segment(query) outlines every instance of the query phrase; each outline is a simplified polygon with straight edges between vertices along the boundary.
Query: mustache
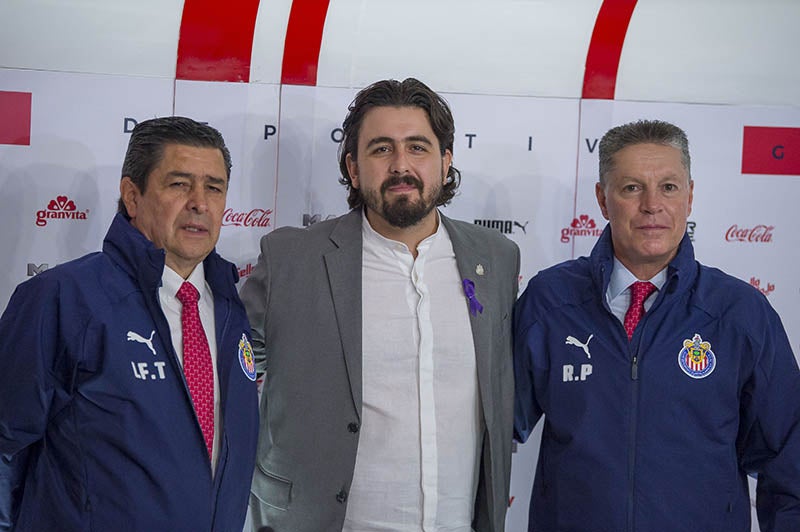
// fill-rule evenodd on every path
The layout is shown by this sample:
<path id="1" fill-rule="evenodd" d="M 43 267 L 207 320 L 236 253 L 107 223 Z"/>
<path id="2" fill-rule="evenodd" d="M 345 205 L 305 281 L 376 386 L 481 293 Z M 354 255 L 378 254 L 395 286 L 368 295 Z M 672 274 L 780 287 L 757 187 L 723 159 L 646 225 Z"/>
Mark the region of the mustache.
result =
<path id="1" fill-rule="evenodd" d="M 403 175 L 394 175 L 382 183 L 381 188 L 381 193 L 385 193 L 390 187 L 403 184 L 414 186 L 421 193 L 423 189 L 423 184 L 420 180 L 409 174 Z"/>

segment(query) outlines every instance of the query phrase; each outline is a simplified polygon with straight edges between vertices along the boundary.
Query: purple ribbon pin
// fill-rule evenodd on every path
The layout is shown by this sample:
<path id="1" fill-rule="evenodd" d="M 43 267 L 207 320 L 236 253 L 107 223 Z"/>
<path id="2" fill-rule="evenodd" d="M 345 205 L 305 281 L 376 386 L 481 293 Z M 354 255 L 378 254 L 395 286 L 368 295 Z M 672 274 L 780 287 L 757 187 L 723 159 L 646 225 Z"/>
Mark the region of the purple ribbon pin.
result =
<path id="1" fill-rule="evenodd" d="M 462 282 L 463 286 L 464 292 L 468 300 L 469 307 L 470 313 L 474 316 L 483 311 L 483 306 L 478 300 L 475 295 L 475 287 L 474 282 L 469 279 L 464 278 Z"/>

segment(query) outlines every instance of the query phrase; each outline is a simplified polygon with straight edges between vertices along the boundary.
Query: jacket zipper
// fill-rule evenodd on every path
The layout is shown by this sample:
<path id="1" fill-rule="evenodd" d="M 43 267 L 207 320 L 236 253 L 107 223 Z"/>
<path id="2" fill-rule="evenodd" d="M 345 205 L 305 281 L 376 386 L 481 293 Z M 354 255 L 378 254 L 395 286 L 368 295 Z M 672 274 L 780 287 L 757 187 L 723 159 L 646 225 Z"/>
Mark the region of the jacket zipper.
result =
<path id="1" fill-rule="evenodd" d="M 631 532 L 635 531 L 635 477 L 636 455 L 636 438 L 638 426 L 638 410 L 639 364 L 638 355 L 641 338 L 645 338 L 645 333 L 649 311 L 642 318 L 639 324 L 640 329 L 637 337 L 635 332 L 634 334 L 638 340 L 634 349 L 633 342 L 629 343 L 629 349 L 632 349 L 631 366 L 632 393 L 631 420 L 631 425 L 629 445 L 629 492 L 627 530 Z"/>
<path id="2" fill-rule="evenodd" d="M 217 466 L 212 479 L 212 495 L 219 485 L 221 489 L 223 481 L 222 476 L 227 465 L 229 451 L 227 438 L 223 430 L 220 436 L 219 453 Z M 228 335 L 229 324 L 232 311 L 231 304 L 228 300 L 224 300 L 225 306 L 225 313 L 223 323 L 221 328 L 217 327 L 220 331 L 219 337 L 221 341 L 218 346 L 218 355 L 220 349 L 224 349 L 225 340 Z M 226 397 L 223 397 L 223 391 L 228 389 L 224 387 L 220 378 L 220 368 L 217 366 L 217 379 L 219 380 L 220 408 L 220 416 L 223 415 Z M 221 490 L 217 490 L 215 496 L 215 502 L 211 517 L 212 529 L 216 526 L 216 517 Z M 220 303 L 215 297 L 215 315 L 217 312 L 217 308 Z M 219 423 L 219 429 L 223 428 L 222 423 Z M 212 333 L 216 335 L 216 330 Z"/>
<path id="3" fill-rule="evenodd" d="M 631 425 L 628 445 L 629 453 L 629 464 L 628 484 L 629 488 L 628 497 L 628 506 L 627 525 L 626 529 L 630 532 L 634 531 L 634 508 L 635 500 L 634 489 L 635 485 L 636 443 L 638 408 L 638 353 L 634 352 L 632 359 L 631 366 L 632 393 L 631 400 Z"/>

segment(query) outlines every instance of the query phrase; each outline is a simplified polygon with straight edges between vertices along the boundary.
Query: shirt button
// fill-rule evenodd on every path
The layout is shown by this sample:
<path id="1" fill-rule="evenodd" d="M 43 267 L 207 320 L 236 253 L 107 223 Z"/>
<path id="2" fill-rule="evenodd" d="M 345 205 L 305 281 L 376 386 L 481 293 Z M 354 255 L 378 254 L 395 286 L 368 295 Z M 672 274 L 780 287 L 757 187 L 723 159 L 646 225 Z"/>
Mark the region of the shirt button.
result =
<path id="1" fill-rule="evenodd" d="M 359 426 L 357 423 L 353 422 L 352 422 L 348 424 L 348 430 L 352 433 L 357 433 L 359 430 Z"/>
<path id="2" fill-rule="evenodd" d="M 347 492 L 343 489 L 336 495 L 336 499 L 339 503 L 343 503 L 346 502 L 347 498 Z"/>

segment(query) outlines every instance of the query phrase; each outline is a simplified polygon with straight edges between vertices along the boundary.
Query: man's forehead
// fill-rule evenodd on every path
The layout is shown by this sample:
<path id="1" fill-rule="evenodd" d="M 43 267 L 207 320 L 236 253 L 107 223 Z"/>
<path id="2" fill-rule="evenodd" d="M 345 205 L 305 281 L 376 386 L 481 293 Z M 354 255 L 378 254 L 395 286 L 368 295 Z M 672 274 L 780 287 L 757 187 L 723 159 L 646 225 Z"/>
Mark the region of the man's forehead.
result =
<path id="1" fill-rule="evenodd" d="M 369 109 L 365 114 L 362 123 L 362 130 L 365 125 L 373 126 L 371 127 L 390 125 L 400 122 L 410 121 L 419 121 L 419 119 L 423 119 L 428 128 L 431 128 L 430 119 L 426 110 L 417 106 L 388 106 L 375 106 Z"/>
<path id="2" fill-rule="evenodd" d="M 370 109 L 365 115 L 360 128 L 358 142 L 362 144 L 371 142 L 378 137 L 397 140 L 408 138 L 424 138 L 433 144 L 437 140 L 430 121 L 427 111 L 421 107 L 413 106 L 377 106 Z"/>
<path id="3" fill-rule="evenodd" d="M 162 145 L 160 156 L 146 177 L 149 182 L 151 176 L 165 178 L 170 176 L 197 177 L 222 184 L 227 184 L 229 179 L 222 152 L 219 148 L 208 146 L 196 146 L 189 144 L 170 142 Z M 189 167 L 198 159 L 204 159 L 201 173 Z"/>
<path id="4" fill-rule="evenodd" d="M 159 164 L 166 162 L 175 163 L 183 161 L 201 160 L 208 166 L 219 164 L 223 172 L 225 168 L 224 158 L 221 149 L 210 146 L 197 146 L 189 144 L 175 143 L 169 143 L 164 145 L 159 162 Z"/>
<path id="5" fill-rule="evenodd" d="M 644 143 L 638 143 L 626 146 L 613 154 L 612 159 L 615 170 L 621 163 L 636 164 L 655 162 L 664 165 L 672 165 L 682 173 L 686 173 L 681 150 L 671 145 L 666 144 Z"/>

